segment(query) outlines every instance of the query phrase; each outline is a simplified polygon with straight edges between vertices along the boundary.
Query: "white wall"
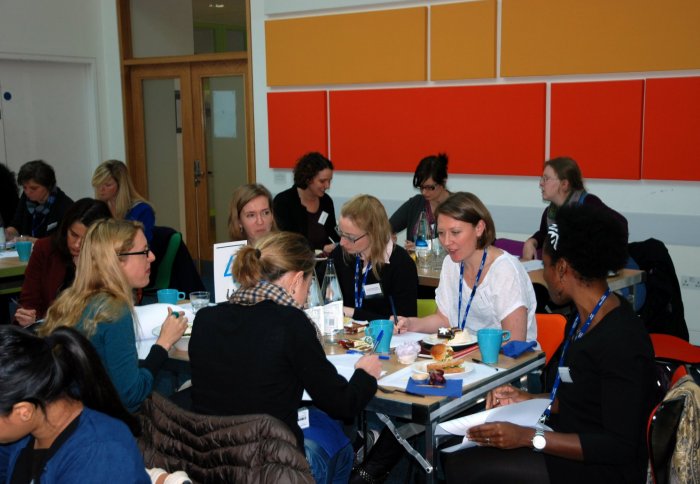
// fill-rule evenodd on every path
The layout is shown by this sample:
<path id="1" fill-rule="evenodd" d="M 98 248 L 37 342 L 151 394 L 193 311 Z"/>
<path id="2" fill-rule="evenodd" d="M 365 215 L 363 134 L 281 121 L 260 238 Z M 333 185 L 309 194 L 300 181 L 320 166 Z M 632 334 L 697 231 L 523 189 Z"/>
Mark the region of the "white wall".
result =
<path id="1" fill-rule="evenodd" d="M 700 183 L 639 181 L 590 180 L 586 183 L 589 191 L 599 196 L 609 205 L 627 216 L 630 223 L 630 241 L 641 240 L 653 236 L 667 243 L 679 275 L 700 276 Z M 453 175 L 449 177 L 448 189 L 471 191 L 477 194 L 493 212 L 497 228 L 502 233 L 525 238 L 537 228 L 544 205 L 541 201 L 537 177 L 516 177 Z M 274 194 L 292 186 L 291 170 L 269 169 L 269 161 L 266 96 L 268 92 L 286 90 L 282 88 L 269 89 L 266 84 L 264 20 L 284 18 L 282 12 L 284 3 L 277 0 L 251 1 L 251 41 L 253 56 L 255 143 L 257 180 L 267 186 Z M 334 198 L 337 211 L 343 201 L 361 191 L 378 196 L 385 204 L 389 213 L 415 192 L 412 186 L 412 173 L 335 172 L 330 195 Z M 700 294 L 697 290 L 683 290 L 683 300 L 692 343 L 700 344 Z M 404 6 L 428 5 L 432 2 L 394 2 L 388 7 L 385 2 L 355 1 L 338 2 L 333 6 L 368 5 L 374 4 L 381 8 L 397 8 Z M 700 71 L 639 73 L 637 78 L 656 77 L 699 76 Z M 323 7 L 318 14 L 329 14 L 328 4 L 309 1 L 302 2 L 301 10 Z M 388 84 L 353 86 L 342 86 L 347 88 L 414 87 L 420 84 L 403 83 L 399 85 Z M 598 76 L 563 76 L 567 80 L 612 80 L 614 75 Z M 497 79 L 498 83 L 548 81 L 552 79 Z M 460 85 L 460 82 L 429 82 L 428 85 Z M 286 3 L 289 8 L 297 9 L 297 3 Z M 635 78 L 635 75 L 625 74 L 624 79 Z M 314 86 L 315 90 L 332 86 Z M 290 17 L 298 16 L 298 12 L 291 12 Z M 267 17 L 266 11 L 276 14 Z M 475 84 L 471 81 L 462 84 Z"/>
<path id="2" fill-rule="evenodd" d="M 98 144 L 100 157 L 87 169 L 91 170 L 104 159 L 113 158 L 124 159 L 125 154 L 116 12 L 116 2 L 112 0 L 0 0 L 0 57 L 11 59 L 57 60 L 66 61 L 77 58 L 93 60 L 96 67 L 97 107 L 99 115 Z"/>

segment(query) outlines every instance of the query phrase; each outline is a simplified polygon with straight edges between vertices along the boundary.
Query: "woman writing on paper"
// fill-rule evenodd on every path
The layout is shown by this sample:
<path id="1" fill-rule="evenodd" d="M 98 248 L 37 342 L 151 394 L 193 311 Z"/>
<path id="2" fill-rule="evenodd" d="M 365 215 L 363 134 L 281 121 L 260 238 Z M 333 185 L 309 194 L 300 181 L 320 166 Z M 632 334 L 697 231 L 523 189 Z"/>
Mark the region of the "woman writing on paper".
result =
<path id="1" fill-rule="evenodd" d="M 349 382 L 339 375 L 332 363 L 326 358 L 318 329 L 303 311 L 315 264 L 315 256 L 302 235 L 286 232 L 277 232 L 266 236 L 256 242 L 255 247 L 247 246 L 240 249 L 233 264 L 232 273 L 241 286 L 231 297 L 229 303 L 201 309 L 197 314 L 189 347 L 190 362 L 192 373 L 192 409 L 197 412 L 212 415 L 239 415 L 255 413 L 267 413 L 285 422 L 296 436 L 300 451 L 304 451 L 318 482 L 324 482 L 330 460 L 336 458 L 334 482 L 346 482 L 352 463 L 352 448 L 336 422 L 327 418 L 351 419 L 364 408 L 376 391 L 381 365 L 376 355 L 363 356 L 356 363 L 354 372 Z M 297 421 L 304 389 L 309 395 L 330 430 L 321 432 L 323 439 L 304 435 Z M 311 414 L 311 428 L 315 429 L 315 416 Z"/>
<path id="2" fill-rule="evenodd" d="M 134 290 L 148 285 L 151 264 L 155 258 L 150 250 L 141 223 L 123 220 L 104 219 L 96 222 L 89 229 L 79 256 L 74 284 L 64 291 L 49 309 L 45 323 L 40 330 L 43 335 L 50 334 L 55 328 L 65 325 L 73 326 L 87 336 L 95 347 L 122 401 L 129 411 L 137 411 L 144 399 L 152 392 L 154 378 L 167 359 L 170 348 L 180 339 L 187 327 L 187 318 L 169 309 L 158 337 L 141 367 L 137 355 L 134 313 Z"/>
<path id="3" fill-rule="evenodd" d="M 526 241 L 523 247 L 522 259 L 527 260 L 535 259 L 537 255 L 537 250 L 542 247 L 548 226 L 552 224 L 558 210 L 563 206 L 588 205 L 602 208 L 607 211 L 617 220 L 625 234 L 625 244 L 627 240 L 628 226 L 626 218 L 603 203 L 600 198 L 587 192 L 585 188 L 581 171 L 576 161 L 568 157 L 558 157 L 545 162 L 542 176 L 539 183 L 543 201 L 551 202 L 543 212 L 539 230 Z"/>
<path id="4" fill-rule="evenodd" d="M 230 206 L 228 222 L 230 241 L 247 240 L 250 245 L 254 245 L 257 239 L 277 229 L 272 208 L 272 196 L 268 189 L 260 184 L 244 184 L 234 190 Z"/>
<path id="5" fill-rule="evenodd" d="M 335 232 L 336 220 L 333 200 L 326 192 L 330 187 L 333 176 L 333 163 L 319 152 L 310 152 L 300 158 L 294 168 L 294 186 L 278 194 L 274 199 L 274 214 L 278 227 L 282 230 L 299 233 L 306 237 L 313 249 L 321 250 L 328 255 L 335 247 L 339 237 Z"/>
<path id="6" fill-rule="evenodd" d="M 438 238 L 449 256 L 444 259 L 436 294 L 437 310 L 435 314 L 421 318 L 400 316 L 397 326 L 399 332 L 409 331 L 427 333 L 436 333 L 440 327 L 456 327 L 475 335 L 478 330 L 484 328 L 497 328 L 511 331 L 511 340 L 536 341 L 535 311 L 536 301 L 531 281 L 517 258 L 491 245 L 495 239 L 495 225 L 488 210 L 474 193 L 456 192 L 437 208 Z"/>
<path id="7" fill-rule="evenodd" d="M 389 319 L 393 312 L 390 301 L 393 300 L 397 313 L 415 317 L 418 281 L 416 265 L 405 250 L 391 241 L 391 229 L 384 207 L 378 199 L 369 195 L 358 195 L 343 205 L 337 230 L 340 240 L 340 248 L 336 248 L 332 255 L 343 295 L 345 315 L 357 320 Z"/>
<path id="8" fill-rule="evenodd" d="M 647 333 L 626 300 L 610 292 L 606 278 L 608 271 L 620 269 L 626 259 L 626 234 L 617 220 L 606 210 L 585 206 L 561 208 L 547 234 L 543 252 L 544 274 L 552 299 L 558 303 L 572 302 L 575 309 L 566 327 L 564 342 L 552 359 L 559 364 L 550 394 L 536 396 L 511 386 L 498 387 L 487 396 L 487 409 L 533 398 L 552 398 L 551 407 L 545 412 L 547 423 L 553 430 L 527 428 L 504 422 L 489 423 L 470 428 L 467 435 L 478 447 L 444 455 L 447 482 L 473 483 L 500 482 L 600 483 L 645 482 L 647 458 L 644 429 L 647 417 L 656 401 L 653 350 Z"/>
<path id="9" fill-rule="evenodd" d="M 435 212 L 439 204 L 446 200 L 450 193 L 446 187 L 448 175 L 447 171 L 448 159 L 447 154 L 440 154 L 427 156 L 420 161 L 414 173 L 413 186 L 421 192 L 404 203 L 391 215 L 390 222 L 394 234 L 406 229 L 406 250 L 413 250 L 421 212 L 425 211 L 430 228 L 436 224 Z"/>

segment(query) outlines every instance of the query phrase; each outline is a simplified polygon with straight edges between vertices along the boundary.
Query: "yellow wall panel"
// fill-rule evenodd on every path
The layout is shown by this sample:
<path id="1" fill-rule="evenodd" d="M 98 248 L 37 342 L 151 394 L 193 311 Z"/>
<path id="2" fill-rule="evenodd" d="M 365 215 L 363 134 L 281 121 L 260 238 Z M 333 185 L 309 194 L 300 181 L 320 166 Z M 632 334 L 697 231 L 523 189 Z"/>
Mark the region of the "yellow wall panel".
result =
<path id="1" fill-rule="evenodd" d="M 523 76 L 692 69 L 700 68 L 700 0 L 503 0 L 502 13 L 501 76 Z"/>
<path id="2" fill-rule="evenodd" d="M 496 77 L 496 0 L 485 0 L 473 2 L 432 6 L 430 12 L 431 80 L 487 78 Z"/>
<path id="3" fill-rule="evenodd" d="M 407 81 L 426 80 L 427 34 L 427 8 L 413 8 L 338 15 L 322 16 L 266 21 L 267 85 L 272 86 L 284 86 Z"/>

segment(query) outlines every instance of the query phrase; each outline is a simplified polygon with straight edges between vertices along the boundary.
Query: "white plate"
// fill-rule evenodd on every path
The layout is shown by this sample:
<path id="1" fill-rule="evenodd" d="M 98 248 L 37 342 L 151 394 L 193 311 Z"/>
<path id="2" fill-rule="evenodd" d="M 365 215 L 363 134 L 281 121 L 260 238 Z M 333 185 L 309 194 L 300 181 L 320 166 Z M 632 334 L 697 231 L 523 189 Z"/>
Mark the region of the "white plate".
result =
<path id="1" fill-rule="evenodd" d="M 461 341 L 457 343 L 452 342 L 444 338 L 438 338 L 436 334 L 432 334 L 424 338 L 423 337 L 423 342 L 430 345 L 441 344 L 445 344 L 453 348 L 462 347 L 477 343 L 477 340 L 475 336 L 468 333 L 466 333 L 466 339 Z"/>
<path id="2" fill-rule="evenodd" d="M 424 377 L 421 379 L 427 379 L 428 377 L 427 365 L 438 361 L 432 359 L 428 361 L 422 361 L 414 363 L 411 367 L 414 375 L 420 376 Z M 445 373 L 444 376 L 447 379 L 461 379 L 465 374 L 470 372 L 474 370 L 474 365 L 468 362 L 463 362 L 461 366 L 463 371 L 456 373 Z"/>

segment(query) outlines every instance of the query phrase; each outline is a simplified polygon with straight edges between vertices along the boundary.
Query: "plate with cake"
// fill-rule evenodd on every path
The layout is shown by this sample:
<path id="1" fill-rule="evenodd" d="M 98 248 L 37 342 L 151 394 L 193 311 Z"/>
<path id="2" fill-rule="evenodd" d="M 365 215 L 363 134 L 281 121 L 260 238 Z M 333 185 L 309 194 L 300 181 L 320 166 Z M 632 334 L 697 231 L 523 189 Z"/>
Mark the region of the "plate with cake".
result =
<path id="1" fill-rule="evenodd" d="M 460 330 L 456 328 L 440 328 L 438 332 L 425 337 L 422 342 L 425 346 L 430 347 L 436 344 L 444 344 L 449 346 L 455 350 L 458 350 L 477 343 L 477 338 L 466 331 Z"/>

